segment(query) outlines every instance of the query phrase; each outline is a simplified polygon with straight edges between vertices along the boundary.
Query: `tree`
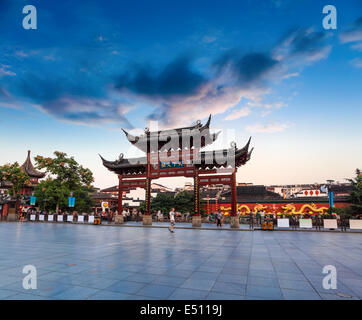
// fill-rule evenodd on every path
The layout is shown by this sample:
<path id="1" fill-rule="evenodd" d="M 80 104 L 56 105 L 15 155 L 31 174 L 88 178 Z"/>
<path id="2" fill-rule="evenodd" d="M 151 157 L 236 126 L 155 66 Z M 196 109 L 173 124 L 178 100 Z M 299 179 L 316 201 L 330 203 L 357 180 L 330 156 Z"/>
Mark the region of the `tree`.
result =
<path id="1" fill-rule="evenodd" d="M 45 180 L 39 183 L 34 192 L 38 198 L 39 202 L 44 209 L 49 209 L 53 208 L 58 213 L 59 209 L 64 210 L 68 209 L 68 198 L 72 193 L 76 200 L 74 209 L 77 211 L 84 212 L 89 211 L 94 204 L 89 194 L 93 190 L 91 185 L 94 180 L 92 172 L 88 169 L 78 164 L 76 160 L 72 157 L 67 157 L 67 154 L 62 152 L 58 151 L 54 152 L 55 158 L 47 158 L 40 156 L 35 157 L 35 161 L 38 169 L 45 169 L 50 176 Z"/>
<path id="2" fill-rule="evenodd" d="M 192 214 L 194 210 L 194 194 L 191 192 L 186 191 L 182 191 L 175 196 L 175 206 L 176 210 L 185 213 L 185 212 L 189 212 Z"/>
<path id="3" fill-rule="evenodd" d="M 175 199 L 173 194 L 167 193 L 158 193 L 156 197 L 151 199 L 151 209 L 152 211 L 156 211 L 161 210 L 161 211 L 164 215 L 168 215 L 168 214 L 171 209 L 171 208 L 175 207 Z"/>
<path id="4" fill-rule="evenodd" d="M 10 182 L 10 189 L 9 187 L 8 192 L 12 197 L 16 198 L 19 198 L 20 194 L 19 193 L 21 189 L 25 186 L 30 186 L 31 184 L 29 178 L 29 177 L 21 168 L 17 162 L 13 163 L 15 164 L 7 164 L 3 166 L 0 166 L 0 182 Z"/>
<path id="5" fill-rule="evenodd" d="M 184 213 L 189 212 L 192 214 L 194 213 L 194 196 L 193 192 L 186 191 L 182 191 L 174 196 L 173 194 L 169 193 L 158 193 L 156 197 L 151 199 L 151 208 L 152 212 L 160 210 L 164 215 L 168 215 L 169 211 L 173 208 L 177 211 Z M 140 209 L 145 210 L 145 202 L 141 202 Z M 204 201 L 201 201 L 200 207 L 202 208 Z M 205 211 L 201 208 L 201 214 Z"/>
<path id="6" fill-rule="evenodd" d="M 355 214 L 362 214 L 362 175 L 360 170 L 356 168 L 356 178 L 354 179 L 349 179 L 352 185 L 352 189 L 350 193 L 351 207 L 352 213 Z"/>

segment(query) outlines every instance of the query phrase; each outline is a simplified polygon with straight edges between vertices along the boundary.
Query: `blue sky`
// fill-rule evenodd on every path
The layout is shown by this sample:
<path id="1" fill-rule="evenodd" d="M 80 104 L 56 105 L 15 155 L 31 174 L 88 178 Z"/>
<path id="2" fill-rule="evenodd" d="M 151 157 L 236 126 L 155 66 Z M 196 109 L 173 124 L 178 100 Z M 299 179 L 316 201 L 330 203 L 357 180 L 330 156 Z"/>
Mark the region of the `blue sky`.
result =
<path id="1" fill-rule="evenodd" d="M 337 30 L 326 30 L 322 28 L 323 6 L 330 3 L 314 0 L 294 1 L 288 0 L 210 1 L 40 1 L 0 0 L 0 163 L 23 161 L 29 148 L 36 155 L 50 156 L 55 149 L 67 152 L 93 171 L 97 186 L 105 187 L 116 183 L 116 177 L 102 167 L 98 153 L 109 159 L 116 159 L 121 152 L 130 156 L 136 154 L 120 131 L 121 127 L 135 130 L 144 128 L 153 120 L 163 127 L 187 126 L 200 118 L 203 122 L 211 112 L 213 128 L 224 130 L 215 147 L 225 147 L 234 139 L 241 147 L 251 135 L 255 149 L 251 161 L 238 171 L 238 181 L 265 184 L 323 182 L 328 179 L 342 180 L 353 175 L 355 169 L 362 166 L 362 107 L 362 1 L 332 1 L 337 9 Z M 38 30 L 25 30 L 22 26 L 22 7 L 32 3 L 37 9 Z M 159 181 L 172 186 L 183 184 L 184 180 Z"/>

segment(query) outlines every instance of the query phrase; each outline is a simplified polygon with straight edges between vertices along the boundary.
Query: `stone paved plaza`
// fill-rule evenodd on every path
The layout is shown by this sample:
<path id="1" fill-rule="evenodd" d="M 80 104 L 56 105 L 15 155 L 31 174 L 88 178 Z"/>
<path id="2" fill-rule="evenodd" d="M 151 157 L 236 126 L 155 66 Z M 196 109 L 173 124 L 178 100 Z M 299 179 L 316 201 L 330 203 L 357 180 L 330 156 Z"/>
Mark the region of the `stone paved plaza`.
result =
<path id="1" fill-rule="evenodd" d="M 0 223 L 0 299 L 193 299 L 241 299 L 362 299 L 362 234 L 301 232 L 285 232 L 198 230 L 178 229 L 174 235 L 162 228 L 146 228 L 38 223 Z M 324 290 L 322 286 L 322 269 L 326 264 L 337 267 L 337 289 Z M 24 275 L 21 271 L 25 265 L 34 265 L 37 269 L 37 290 L 24 290 L 22 284 Z"/>

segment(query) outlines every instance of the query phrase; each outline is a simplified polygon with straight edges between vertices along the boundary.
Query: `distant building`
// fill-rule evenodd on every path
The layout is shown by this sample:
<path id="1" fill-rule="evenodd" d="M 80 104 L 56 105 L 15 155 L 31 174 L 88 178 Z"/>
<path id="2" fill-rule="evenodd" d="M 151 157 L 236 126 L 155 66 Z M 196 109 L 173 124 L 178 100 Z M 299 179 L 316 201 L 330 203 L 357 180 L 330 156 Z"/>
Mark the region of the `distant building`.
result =
<path id="1" fill-rule="evenodd" d="M 28 203 L 30 196 L 33 192 L 40 179 L 44 178 L 46 174 L 35 169 L 32 163 L 31 158 L 31 152 L 29 149 L 27 157 L 24 163 L 22 164 L 21 169 L 24 172 L 29 176 L 30 184 L 22 187 L 19 193 L 24 196 L 24 200 L 23 204 Z M 3 221 L 6 218 L 10 209 L 17 210 L 15 203 L 15 199 L 12 199 L 8 194 L 8 189 L 13 185 L 8 181 L 0 181 L 0 216 Z"/>
<path id="2" fill-rule="evenodd" d="M 38 184 L 40 179 L 44 178 L 46 174 L 35 169 L 35 168 L 32 163 L 31 158 L 31 152 L 29 149 L 25 162 L 20 166 L 21 170 L 29 176 L 30 184 L 30 185 L 25 186 L 24 185 L 20 191 L 20 194 L 28 196 L 32 194 L 36 185 Z M 7 181 L 4 181 L 0 182 L 0 194 L 7 194 L 7 190 L 11 187 L 11 183 Z"/>
<path id="3" fill-rule="evenodd" d="M 108 207 L 112 210 L 116 210 L 118 202 L 118 185 L 99 190 L 92 194 L 92 198 L 96 201 L 96 205 L 95 210 L 101 210 L 101 206 L 102 202 L 108 202 Z M 124 207 L 133 208 L 137 208 L 140 206 L 141 202 L 145 200 L 145 193 L 144 189 L 134 189 L 136 190 L 124 191 L 122 196 Z M 174 193 L 174 191 L 170 188 L 157 183 L 151 183 L 151 197 L 156 197 L 160 193 L 167 193 L 171 192 Z"/>

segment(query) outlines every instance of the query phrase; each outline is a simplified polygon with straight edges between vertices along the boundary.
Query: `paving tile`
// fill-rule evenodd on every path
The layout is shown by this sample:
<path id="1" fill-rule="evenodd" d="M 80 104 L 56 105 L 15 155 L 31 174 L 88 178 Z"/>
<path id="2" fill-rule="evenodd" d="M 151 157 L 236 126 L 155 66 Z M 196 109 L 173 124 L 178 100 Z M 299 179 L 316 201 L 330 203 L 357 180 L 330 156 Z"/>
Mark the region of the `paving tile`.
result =
<path id="1" fill-rule="evenodd" d="M 5 299 L 16 294 L 18 294 L 18 292 L 11 290 L 0 289 L 0 300 L 3 299 Z"/>
<path id="2" fill-rule="evenodd" d="M 279 279 L 279 283 L 281 288 L 288 289 L 300 290 L 305 291 L 315 291 L 314 287 L 308 282 L 306 281 L 298 281 L 287 279 Z"/>
<path id="3" fill-rule="evenodd" d="M 251 232 L 238 232 L 183 230 L 179 229 L 172 239 L 166 229 L 117 228 L 59 224 L 15 224 L 0 223 L 0 240 L 7 245 L 0 248 L 0 299 L 47 299 L 110 299 L 114 300 L 137 299 L 186 299 L 199 300 L 248 299 L 362 299 L 362 250 L 359 239 L 356 235 L 335 233 Z M 334 291 L 322 289 L 322 267 L 327 264 L 335 265 L 337 269 L 338 289 Z M 23 276 L 22 269 L 27 263 L 37 266 L 38 290 L 30 291 L 22 288 Z M 105 243 L 94 243 L 95 238 L 104 239 Z M 218 246 L 210 246 L 210 243 L 218 243 Z M 312 244 L 306 247 L 305 243 Z M 19 242 L 17 237 L 23 240 Z"/>
<path id="4" fill-rule="evenodd" d="M 271 287 L 259 286 L 247 285 L 246 290 L 246 295 L 248 296 L 265 298 L 272 299 L 278 299 L 283 297 L 282 294 L 281 290 L 279 288 Z"/>
<path id="5" fill-rule="evenodd" d="M 82 299 L 86 299 L 95 294 L 95 293 L 99 290 L 90 288 L 82 287 L 78 287 L 74 286 L 54 296 L 51 297 L 57 300 L 67 300 Z"/>
<path id="6" fill-rule="evenodd" d="M 146 285 L 145 283 L 133 282 L 120 280 L 120 281 L 117 282 L 106 288 L 105 289 L 105 290 L 110 291 L 126 293 L 133 294 L 140 290 L 142 288 Z"/>
<path id="7" fill-rule="evenodd" d="M 187 280 L 179 287 L 184 288 L 190 289 L 205 290 L 210 290 L 213 286 L 215 282 L 215 280 L 199 279 L 191 279 L 191 278 Z"/>
<path id="8" fill-rule="evenodd" d="M 245 300 L 245 296 L 241 295 L 235 295 L 226 293 L 222 293 L 218 292 L 210 291 L 209 295 L 205 298 L 208 300 Z"/>
<path id="9" fill-rule="evenodd" d="M 163 276 L 159 276 L 152 281 L 152 284 L 156 284 L 169 286 L 174 287 L 180 287 L 187 279 L 188 278 L 174 277 L 170 276 L 166 276 L 162 275 Z"/>
<path id="10" fill-rule="evenodd" d="M 32 294 L 41 296 L 46 297 L 52 297 L 62 292 L 71 288 L 71 286 L 62 284 L 62 283 L 46 281 L 38 280 L 37 283 L 37 288 L 35 289 L 24 289 L 23 286 L 22 281 L 17 282 L 4 287 L 4 289 L 14 290 L 15 291 L 26 294 Z"/>
<path id="11" fill-rule="evenodd" d="M 277 288 L 279 287 L 279 283 L 277 278 L 273 278 L 257 277 L 250 276 L 249 278 L 248 276 L 247 283 L 248 285 L 257 286 L 275 287 Z"/>
<path id="12" fill-rule="evenodd" d="M 18 293 L 18 294 L 10 296 L 6 298 L 3 299 L 5 300 L 51 300 L 51 298 L 42 296 L 34 295 L 35 294 Z"/>
<path id="13" fill-rule="evenodd" d="M 171 287 L 162 285 L 149 284 L 151 285 L 147 285 L 135 293 L 138 295 L 151 297 L 157 299 L 167 299 L 176 289 L 175 287 Z"/>
<path id="14" fill-rule="evenodd" d="M 88 297 L 87 300 L 125 300 L 129 298 L 131 296 L 128 294 L 103 290 L 100 290 L 96 292 Z"/>
<path id="15" fill-rule="evenodd" d="M 136 273 L 128 276 L 125 280 L 130 281 L 144 283 L 150 283 L 154 281 L 154 280 L 159 276 L 154 274 L 140 273 Z"/>
<path id="16" fill-rule="evenodd" d="M 214 285 L 211 290 L 213 292 L 218 292 L 231 294 L 240 295 L 245 295 L 245 288 L 246 286 L 244 284 L 232 283 L 223 282 L 217 281 Z"/>
<path id="17" fill-rule="evenodd" d="M 321 298 L 318 293 L 310 291 L 306 291 L 287 289 L 281 289 L 283 294 L 284 299 L 289 300 L 321 300 Z"/>
<path id="18" fill-rule="evenodd" d="M 190 277 L 190 279 L 192 279 L 199 280 L 197 279 L 204 280 L 216 280 L 218 278 L 219 274 L 220 273 L 203 272 L 199 272 L 195 271 Z"/>
<path id="19" fill-rule="evenodd" d="M 288 273 L 290 272 L 277 272 L 277 278 L 280 279 L 287 279 L 297 281 L 308 281 L 308 280 L 302 273 L 298 272 Z"/>
<path id="20" fill-rule="evenodd" d="M 245 275 L 227 274 L 220 274 L 218 278 L 217 277 L 217 281 L 224 282 L 237 283 L 242 284 L 246 284 L 247 282 L 248 277 Z"/>
<path id="21" fill-rule="evenodd" d="M 180 288 L 174 291 L 168 299 L 169 300 L 202 300 L 206 299 L 207 295 L 209 294 L 209 291 L 201 290 L 196 290 Z"/>
<path id="22" fill-rule="evenodd" d="M 319 294 L 323 300 L 361 300 L 361 298 L 357 297 L 350 296 L 345 295 L 331 294 L 327 294 L 321 293 Z"/>

